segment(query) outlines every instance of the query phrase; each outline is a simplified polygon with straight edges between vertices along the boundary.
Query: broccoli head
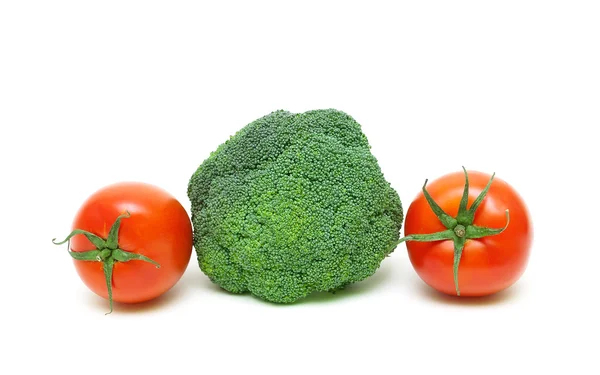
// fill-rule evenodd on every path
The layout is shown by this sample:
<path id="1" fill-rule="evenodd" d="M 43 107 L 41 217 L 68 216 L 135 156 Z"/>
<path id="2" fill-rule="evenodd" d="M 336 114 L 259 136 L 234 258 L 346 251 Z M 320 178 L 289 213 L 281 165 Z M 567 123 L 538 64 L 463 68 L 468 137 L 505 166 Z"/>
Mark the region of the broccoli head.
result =
<path id="1" fill-rule="evenodd" d="M 382 260 L 396 248 L 403 219 L 403 210 L 399 196 L 385 179 L 359 124 L 346 113 L 330 109 L 295 114 L 282 110 L 273 112 L 245 126 L 213 152 L 199 167 L 190 179 L 188 187 L 194 233 L 194 245 L 201 270 L 215 283 L 226 290 L 235 293 L 249 292 L 265 300 L 277 303 L 291 303 L 315 291 L 332 291 L 374 275 Z"/>

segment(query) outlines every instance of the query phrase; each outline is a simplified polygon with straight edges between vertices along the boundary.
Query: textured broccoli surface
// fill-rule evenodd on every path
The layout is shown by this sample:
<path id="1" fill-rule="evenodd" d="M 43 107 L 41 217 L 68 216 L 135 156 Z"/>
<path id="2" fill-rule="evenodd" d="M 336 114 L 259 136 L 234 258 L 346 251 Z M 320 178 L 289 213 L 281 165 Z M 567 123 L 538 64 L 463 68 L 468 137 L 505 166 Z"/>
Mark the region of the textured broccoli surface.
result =
<path id="1" fill-rule="evenodd" d="M 219 147 L 200 165 L 191 178 L 188 187 L 194 230 L 194 244 L 200 268 L 215 284 L 232 293 L 249 292 L 265 300 L 277 303 L 291 303 L 315 291 L 332 291 L 362 280 L 375 273 L 383 259 L 395 249 L 403 219 L 403 210 L 399 196 L 385 179 L 359 124 L 345 112 L 329 109 L 295 114 L 285 111 L 276 111 L 247 125 Z"/>

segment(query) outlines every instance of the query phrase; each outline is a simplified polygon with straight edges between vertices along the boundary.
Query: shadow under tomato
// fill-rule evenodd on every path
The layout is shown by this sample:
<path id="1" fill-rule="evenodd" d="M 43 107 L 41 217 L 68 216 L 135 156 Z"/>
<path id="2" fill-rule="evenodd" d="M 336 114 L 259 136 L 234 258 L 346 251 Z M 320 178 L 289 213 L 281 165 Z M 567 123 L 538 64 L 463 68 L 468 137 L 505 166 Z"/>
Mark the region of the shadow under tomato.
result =
<path id="1" fill-rule="evenodd" d="M 491 295 L 478 297 L 462 297 L 449 295 L 438 291 L 421 282 L 418 289 L 420 294 L 437 303 L 441 303 L 454 305 L 475 306 L 486 306 L 503 304 L 518 297 L 519 293 L 519 289 L 518 285 L 514 285 L 497 293 Z"/>
<path id="2" fill-rule="evenodd" d="M 174 287 L 160 296 L 148 301 L 144 302 L 128 304 L 124 303 L 114 302 L 112 314 L 118 313 L 119 314 L 146 312 L 158 310 L 168 305 L 178 298 L 183 294 L 183 288 L 177 284 Z M 90 304 L 94 305 L 97 309 L 106 313 L 110 311 L 109 301 L 93 294 L 90 294 Z"/>

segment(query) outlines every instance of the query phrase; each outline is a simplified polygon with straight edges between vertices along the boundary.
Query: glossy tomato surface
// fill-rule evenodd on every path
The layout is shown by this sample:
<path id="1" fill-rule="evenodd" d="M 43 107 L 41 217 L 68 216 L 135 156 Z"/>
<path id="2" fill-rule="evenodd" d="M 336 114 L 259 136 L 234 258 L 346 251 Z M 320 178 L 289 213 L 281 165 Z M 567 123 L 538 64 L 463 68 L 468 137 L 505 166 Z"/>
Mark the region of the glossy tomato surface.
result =
<path id="1" fill-rule="evenodd" d="M 476 212 L 473 225 L 494 228 L 503 228 L 506 223 L 505 211 L 509 209 L 510 221 L 508 226 L 501 234 L 477 239 L 467 239 L 459 265 L 458 278 L 461 296 L 484 296 L 498 292 L 512 285 L 521 277 L 527 266 L 533 237 L 532 224 L 529 212 L 523 199 L 512 186 L 495 176 L 487 194 Z M 438 291 L 451 295 L 456 295 L 453 276 L 454 246 L 452 239 L 432 242 L 406 241 L 409 258 L 416 272 L 424 282 Z M 445 175 L 427 184 L 426 188 L 432 197 L 447 214 L 456 218 L 465 183 L 465 176 L 462 171 Z M 405 235 L 435 233 L 446 229 L 435 215 L 421 192 L 410 205 L 405 219 Z M 470 187 L 469 191 L 468 208 L 490 180 L 491 175 L 476 171 L 468 171 Z"/>
<path id="2" fill-rule="evenodd" d="M 72 227 L 88 231 L 106 239 L 112 225 L 117 217 L 128 210 L 130 217 L 122 219 L 118 238 L 119 248 L 125 251 L 141 254 L 159 263 L 160 269 L 148 262 L 137 260 L 115 263 L 112 275 L 112 286 L 113 300 L 117 302 L 132 303 L 147 301 L 163 294 L 177 283 L 185 271 L 190 260 L 192 249 L 192 227 L 188 214 L 180 203 L 165 190 L 150 184 L 135 182 L 124 182 L 107 186 L 94 193 L 82 205 L 76 215 Z M 78 273 L 87 287 L 100 296 L 108 298 L 107 286 L 102 262 L 73 260 Z M 71 238 L 71 250 L 79 252 L 93 250 L 94 246 L 84 235 L 78 235 Z"/>

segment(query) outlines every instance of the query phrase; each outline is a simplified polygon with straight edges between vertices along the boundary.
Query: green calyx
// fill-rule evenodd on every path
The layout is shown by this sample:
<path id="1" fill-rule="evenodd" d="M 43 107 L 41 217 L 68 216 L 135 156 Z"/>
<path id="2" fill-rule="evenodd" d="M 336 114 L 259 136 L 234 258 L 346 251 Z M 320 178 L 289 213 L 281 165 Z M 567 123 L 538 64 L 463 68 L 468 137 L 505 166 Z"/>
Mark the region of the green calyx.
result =
<path id="1" fill-rule="evenodd" d="M 475 213 L 485 197 L 491 185 L 495 174 L 493 174 L 486 186 L 472 204 L 470 208 L 466 208 L 468 204 L 469 186 L 468 173 L 463 166 L 465 177 L 465 184 L 463 194 L 459 205 L 459 209 L 456 217 L 450 216 L 435 202 L 426 189 L 427 179 L 422 189 L 425 197 L 430 207 L 440 221 L 447 229 L 440 232 L 428 234 L 414 234 L 403 237 L 398 242 L 412 241 L 427 242 L 445 240 L 452 240 L 454 244 L 454 251 L 453 270 L 454 282 L 457 296 L 460 296 L 460 291 L 458 283 L 458 273 L 460 261 L 466 240 L 481 238 L 496 235 L 502 233 L 509 225 L 510 218 L 508 208 L 506 211 L 506 225 L 502 228 L 490 228 L 473 225 Z"/>
<path id="2" fill-rule="evenodd" d="M 109 314 L 113 311 L 112 288 L 112 275 L 115 262 L 127 262 L 133 260 L 139 260 L 148 262 L 160 268 L 159 264 L 153 260 L 143 255 L 122 250 L 119 246 L 118 242 L 118 238 L 121 221 L 121 219 L 130 217 L 130 214 L 127 210 L 126 213 L 118 216 L 111 227 L 108 237 L 104 239 L 90 232 L 79 229 L 75 229 L 68 235 L 66 239 L 60 242 L 56 242 L 56 237 L 51 241 L 58 246 L 68 241 L 68 250 L 72 258 L 81 261 L 89 261 L 102 262 L 107 287 L 110 306 L 110 311 L 105 314 Z M 86 251 L 78 252 L 70 250 L 70 239 L 74 236 L 79 234 L 84 235 L 95 247 L 95 249 Z"/>

